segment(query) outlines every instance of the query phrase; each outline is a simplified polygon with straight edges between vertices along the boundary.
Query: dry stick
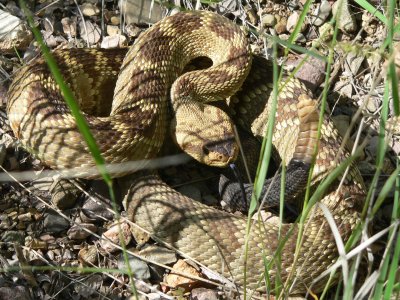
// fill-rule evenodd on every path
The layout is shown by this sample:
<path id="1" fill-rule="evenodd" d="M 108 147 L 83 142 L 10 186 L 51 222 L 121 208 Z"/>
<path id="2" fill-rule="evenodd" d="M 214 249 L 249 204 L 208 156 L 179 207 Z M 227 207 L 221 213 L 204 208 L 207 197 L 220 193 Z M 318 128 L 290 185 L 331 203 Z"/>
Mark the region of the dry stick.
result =
<path id="1" fill-rule="evenodd" d="M 192 279 L 201 281 L 215 286 L 222 286 L 221 284 L 196 276 L 191 275 L 174 269 L 170 267 L 160 263 L 142 257 L 136 253 L 126 250 L 127 253 L 138 258 L 147 262 L 161 267 L 169 270 L 175 273 L 184 277 Z M 20 182 L 14 178 L 11 174 L 0 165 L 0 169 L 10 176 L 15 182 L 30 194 L 34 196 L 40 201 L 47 207 L 53 210 L 57 211 L 57 213 L 65 219 L 71 222 L 70 218 L 67 216 L 54 206 L 49 204 L 44 200 L 40 197 L 36 195 L 28 188 Z M 99 239 L 110 243 L 116 248 L 123 251 L 123 248 L 106 237 L 100 236 L 94 232 L 84 227 L 80 224 L 73 221 L 79 228 L 89 233 Z M 153 237 L 153 239 L 162 244 L 172 249 L 177 252 L 182 256 L 187 257 L 208 270 L 208 268 L 190 257 L 159 239 Z M 131 221 L 123 217 L 120 219 L 134 226 L 147 234 L 151 235 L 150 232 L 142 228 L 138 225 Z M 111 212 L 115 213 L 112 209 Z M 211 274 L 213 272 L 210 270 Z"/>

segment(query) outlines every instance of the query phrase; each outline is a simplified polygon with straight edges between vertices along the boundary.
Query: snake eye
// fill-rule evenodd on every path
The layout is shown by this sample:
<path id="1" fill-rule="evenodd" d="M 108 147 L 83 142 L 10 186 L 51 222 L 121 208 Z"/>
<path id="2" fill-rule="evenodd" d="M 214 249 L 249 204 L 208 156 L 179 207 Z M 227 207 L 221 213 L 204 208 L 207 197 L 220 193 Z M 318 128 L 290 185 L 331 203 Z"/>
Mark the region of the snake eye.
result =
<path id="1" fill-rule="evenodd" d="M 206 154 L 206 156 L 209 155 L 210 151 L 207 146 L 207 144 L 205 144 L 204 146 L 203 144 L 202 150 L 205 156 Z"/>

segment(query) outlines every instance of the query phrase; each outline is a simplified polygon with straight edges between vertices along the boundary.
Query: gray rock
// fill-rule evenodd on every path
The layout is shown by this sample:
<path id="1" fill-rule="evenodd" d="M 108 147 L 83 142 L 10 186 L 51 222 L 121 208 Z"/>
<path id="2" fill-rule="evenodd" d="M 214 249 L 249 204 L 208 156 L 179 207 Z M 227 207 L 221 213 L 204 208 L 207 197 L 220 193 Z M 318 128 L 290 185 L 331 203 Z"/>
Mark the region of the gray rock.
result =
<path id="1" fill-rule="evenodd" d="M 349 5 L 348 0 L 339 0 L 341 1 L 337 1 L 333 4 L 332 9 L 333 13 L 337 20 L 339 29 L 343 31 L 344 32 L 349 33 L 354 32 L 357 28 L 357 26 L 354 14 L 351 10 Z"/>
<path id="2" fill-rule="evenodd" d="M 344 77 L 340 77 L 338 81 L 336 82 L 334 87 L 334 91 L 339 93 L 339 94 L 348 98 L 352 98 L 353 94 L 353 87 L 351 83 L 350 84 L 348 78 Z"/>
<path id="3" fill-rule="evenodd" d="M 1 237 L 1 241 L 3 242 L 14 243 L 18 243 L 22 245 L 24 244 L 25 240 L 25 233 L 22 231 L 18 231 L 8 230 L 10 231 L 5 231 Z"/>
<path id="4" fill-rule="evenodd" d="M 326 20 L 330 14 L 332 9 L 330 4 L 329 1 L 325 0 L 322 0 L 313 13 L 313 15 L 311 19 L 311 23 L 316 26 L 320 26 L 325 23 Z"/>
<path id="5" fill-rule="evenodd" d="M 137 38 L 141 32 L 141 29 L 137 26 L 133 24 L 127 24 L 129 25 L 125 26 L 125 33 L 126 33 L 128 37 L 135 38 Z"/>
<path id="6" fill-rule="evenodd" d="M 1 287 L 0 290 L 0 299 L 4 299 L 23 300 L 29 300 L 33 298 L 31 298 L 29 290 L 25 287 L 18 285 L 14 285 L 10 287 Z"/>
<path id="7" fill-rule="evenodd" d="M 44 223 L 43 225 L 46 232 L 53 233 L 58 233 L 63 231 L 67 229 L 70 225 L 69 221 L 64 218 L 57 213 L 57 212 L 50 210 L 44 214 Z"/>
<path id="8" fill-rule="evenodd" d="M 82 223 L 80 224 L 76 224 L 71 227 L 68 231 L 67 234 L 70 239 L 75 240 L 83 240 L 87 238 L 87 237 L 91 235 L 92 234 L 86 230 L 88 230 L 93 232 L 97 232 L 97 226 L 93 224 L 89 223 Z"/>
<path id="9" fill-rule="evenodd" d="M 205 288 L 196 288 L 191 291 L 190 300 L 217 300 L 219 299 L 217 291 Z"/>
<path id="10" fill-rule="evenodd" d="M 146 247 L 137 253 L 146 260 L 153 261 L 158 262 L 158 263 L 167 265 L 170 264 L 174 263 L 178 260 L 177 259 L 175 252 L 164 247 L 153 245 L 149 245 L 151 246 Z"/>
<path id="11" fill-rule="evenodd" d="M 71 18 L 66 17 L 61 20 L 63 31 L 67 36 L 72 37 L 70 38 L 76 37 L 77 30 L 76 29 L 76 21 L 72 18 Z"/>
<path id="12" fill-rule="evenodd" d="M 108 188 L 103 181 L 96 180 L 91 182 L 88 188 L 88 193 L 90 196 L 85 195 L 85 197 L 83 201 L 81 218 L 85 222 L 89 222 L 92 220 L 99 221 L 103 221 L 112 220 L 114 217 L 114 213 L 108 209 L 113 208 L 109 197 L 109 192 Z M 117 200 L 118 202 L 118 197 L 118 193 L 116 193 Z"/>
<path id="13" fill-rule="evenodd" d="M 237 6 L 239 2 L 235 0 L 224 0 L 220 1 L 216 4 L 212 4 L 209 6 L 216 8 L 216 11 L 220 14 L 222 14 L 233 13 L 237 11 Z"/>
<path id="14" fill-rule="evenodd" d="M 324 81 L 325 77 L 325 73 L 326 63 L 314 57 L 309 56 L 307 59 L 296 73 L 295 77 L 303 81 L 310 89 L 314 90 Z M 296 66 L 305 58 L 305 53 L 299 57 L 297 61 L 292 64 Z"/>
<path id="15" fill-rule="evenodd" d="M 286 32 L 287 20 L 285 17 L 281 17 L 283 18 L 280 18 L 274 28 L 275 28 L 276 32 L 278 35 L 282 34 Z"/>
<path id="16" fill-rule="evenodd" d="M 286 28 L 289 33 L 293 32 L 296 25 L 298 24 L 300 15 L 297 11 L 295 11 L 288 17 L 287 21 Z M 302 30 L 300 31 L 303 31 L 305 27 L 302 24 Z"/>
<path id="17" fill-rule="evenodd" d="M 93 23 L 88 20 L 84 21 L 86 22 L 80 22 L 79 24 L 80 36 L 87 42 L 92 45 L 98 43 L 100 39 L 101 35 L 101 31 L 97 24 Z"/>
<path id="18" fill-rule="evenodd" d="M 129 265 L 133 274 L 135 278 L 142 279 L 147 279 L 151 278 L 150 269 L 147 263 L 140 259 L 134 256 L 130 255 L 128 256 L 129 264 Z M 127 270 L 127 266 L 124 259 L 123 255 L 121 254 L 119 259 L 118 260 L 118 268 L 121 270 Z"/>
<path id="19" fill-rule="evenodd" d="M 158 21 L 164 16 L 165 8 L 161 6 L 155 1 L 130 0 L 124 1 L 119 1 L 119 5 L 123 15 L 125 19 L 125 24 L 140 23 L 154 23 Z"/>
<path id="20" fill-rule="evenodd" d="M 271 27 L 275 26 L 277 22 L 276 17 L 272 14 L 267 14 L 262 17 L 262 23 L 264 27 Z"/>
<path id="21" fill-rule="evenodd" d="M 83 283 L 78 281 L 75 285 L 74 283 L 74 289 L 83 299 L 87 299 L 91 298 L 92 295 L 97 295 L 100 288 L 103 283 L 103 276 L 99 274 L 93 274 L 84 280 L 83 279 Z"/>
<path id="22" fill-rule="evenodd" d="M 376 157 L 377 153 L 378 153 L 379 141 L 379 136 L 372 136 L 368 144 L 365 149 L 365 152 L 371 157 Z"/>
<path id="23" fill-rule="evenodd" d="M 12 15 L 5 11 L 0 9 L 0 52 L 7 53 L 14 52 L 16 47 L 18 49 L 24 50 L 28 47 L 33 38 L 33 36 L 27 25 L 22 21 L 18 18 Z"/>
<path id="24" fill-rule="evenodd" d="M 127 41 L 125 37 L 125 36 L 118 34 L 117 35 L 109 36 L 104 37 L 101 43 L 101 48 L 109 49 L 110 48 L 116 48 L 123 47 L 125 44 L 126 46 Z"/>
<path id="25" fill-rule="evenodd" d="M 99 14 L 100 13 L 100 9 L 95 5 L 91 3 L 85 2 L 80 7 L 81 11 L 84 16 L 94 16 Z"/>
<path id="26" fill-rule="evenodd" d="M 52 195 L 51 199 L 55 206 L 62 210 L 66 209 L 71 208 L 75 205 L 77 199 L 81 192 L 77 186 L 78 182 L 63 179 L 61 180 L 56 180 L 52 186 L 51 185 L 50 191 Z"/>
<path id="27" fill-rule="evenodd" d="M 302 34 L 301 32 L 297 34 L 296 39 L 295 41 L 299 43 L 303 44 L 307 41 L 304 35 L 303 36 L 303 32 Z"/>
<path id="28" fill-rule="evenodd" d="M 130 231 L 130 225 L 124 222 L 119 224 L 117 223 L 113 224 L 110 229 L 109 229 L 101 235 L 104 239 L 103 238 L 100 242 L 101 247 L 106 251 L 109 252 L 114 252 L 118 250 L 120 249 L 115 245 L 121 245 L 120 232 L 121 231 L 123 239 L 124 239 L 124 244 L 127 245 L 129 244 L 132 238 L 132 235 Z"/>
<path id="29" fill-rule="evenodd" d="M 106 29 L 107 33 L 109 36 L 113 36 L 118 34 L 120 33 L 120 29 L 119 26 L 113 25 L 107 25 Z"/>
<path id="30" fill-rule="evenodd" d="M 353 75 L 357 75 L 359 70 L 365 58 L 365 56 L 361 53 L 353 52 L 349 52 L 346 57 L 345 64 L 345 71 Z"/>

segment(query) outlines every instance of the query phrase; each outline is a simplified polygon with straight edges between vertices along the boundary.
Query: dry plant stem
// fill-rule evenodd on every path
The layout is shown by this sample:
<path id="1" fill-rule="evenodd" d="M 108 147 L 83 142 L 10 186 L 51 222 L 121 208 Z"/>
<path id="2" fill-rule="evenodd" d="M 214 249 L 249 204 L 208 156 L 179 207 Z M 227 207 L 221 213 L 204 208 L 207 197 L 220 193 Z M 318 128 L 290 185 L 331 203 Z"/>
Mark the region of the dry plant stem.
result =
<path id="1" fill-rule="evenodd" d="M 126 253 L 141 259 L 149 263 L 159 266 L 163 268 L 168 269 L 179 275 L 189 278 L 207 283 L 216 286 L 222 286 L 215 282 L 198 277 L 178 271 L 174 270 L 170 267 L 159 263 L 139 256 L 138 254 L 128 250 L 126 250 Z M 73 221 L 56 207 L 47 203 L 47 202 L 40 197 L 36 195 L 28 188 L 19 181 L 14 178 L 10 173 L 1 166 L 0 165 L 0 169 L 4 172 L 9 175 L 12 180 L 13 180 L 26 191 L 30 194 L 35 196 L 43 205 L 55 211 L 62 217 L 70 222 Z M 81 229 L 100 240 L 103 240 L 108 242 L 118 249 L 123 251 L 124 249 L 120 245 L 116 244 L 112 241 L 105 237 L 101 236 L 94 232 L 82 226 L 78 223 L 72 223 L 77 226 Z M 133 222 L 121 216 L 121 222 L 126 222 L 134 226 L 145 233 L 149 234 L 150 233 Z M 179 251 L 172 246 L 162 242 L 163 241 L 158 241 L 169 248 L 173 249 L 183 256 L 185 256 L 185 254 Z M 194 259 L 187 257 L 200 265 L 202 265 Z M 110 211 L 115 214 L 115 210 L 107 209 Z M 202 266 L 206 268 L 208 267 Z"/>
<path id="2" fill-rule="evenodd" d="M 36 287 L 38 286 L 38 284 L 31 270 L 31 268 L 28 264 L 22 251 L 21 246 L 19 243 L 14 243 L 14 247 L 22 272 L 23 273 L 25 278 L 31 286 Z"/>

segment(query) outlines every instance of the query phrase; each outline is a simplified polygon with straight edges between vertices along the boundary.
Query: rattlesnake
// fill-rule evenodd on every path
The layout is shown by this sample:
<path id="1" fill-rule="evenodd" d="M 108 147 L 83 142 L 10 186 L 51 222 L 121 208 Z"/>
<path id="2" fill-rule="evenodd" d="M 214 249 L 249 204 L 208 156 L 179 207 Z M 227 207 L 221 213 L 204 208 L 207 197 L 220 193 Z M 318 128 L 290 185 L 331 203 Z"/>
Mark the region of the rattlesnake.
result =
<path id="1" fill-rule="evenodd" d="M 165 139 L 168 123 L 172 124 L 173 136 L 182 149 L 201 162 L 216 166 L 224 166 L 236 158 L 238 149 L 234 140 L 233 123 L 224 111 L 206 103 L 228 98 L 228 110 L 237 124 L 249 129 L 258 138 L 263 138 L 271 107 L 269 96 L 272 71 L 261 57 L 251 57 L 245 32 L 227 19 L 211 12 L 183 12 L 164 19 L 143 33 L 125 56 L 125 50 L 71 49 L 53 53 L 66 80 L 73 90 L 106 162 L 111 163 L 150 159 L 156 156 Z M 152 175 L 141 179 L 132 184 L 129 197 L 128 216 L 156 236 L 212 269 L 223 274 L 240 285 L 244 285 L 244 267 L 247 263 L 246 287 L 263 290 L 262 278 L 265 270 L 263 258 L 271 260 L 279 242 L 278 238 L 288 232 L 290 224 L 282 224 L 279 234 L 278 225 L 269 223 L 254 224 L 250 231 L 248 257 L 244 258 L 246 220 L 205 206 L 181 195 Z M 40 58 L 17 74 L 10 88 L 7 108 L 11 126 L 16 136 L 26 148 L 51 167 L 59 169 L 81 167 L 79 175 L 85 175 L 84 169 L 94 164 L 88 149 L 78 130 L 44 61 Z M 305 228 L 304 239 L 296 266 L 292 266 L 298 228 L 296 224 L 282 251 L 279 269 L 274 266 L 267 275 L 273 287 L 277 275 L 285 282 L 294 267 L 296 280 L 289 293 L 304 293 L 318 275 L 334 263 L 337 257 L 336 245 L 331 230 L 320 209 L 316 209 Z M 296 79 L 289 79 L 280 89 L 273 143 L 282 159 L 287 163 L 293 157 L 300 124 L 297 109 L 299 98 L 312 96 L 305 86 Z M 358 170 L 352 166 L 340 190 L 336 181 L 321 201 L 331 211 L 344 241 L 358 222 L 365 192 Z M 345 150 L 340 148 L 340 137 L 327 116 L 322 125 L 320 144 L 312 177 L 312 184 L 318 183 L 349 155 Z M 179 77 L 187 64 L 195 58 L 204 56 L 212 60 L 213 64 L 209 69 L 189 72 Z M 327 280 L 323 280 L 312 286 L 312 291 L 320 291 Z M 113 176 L 124 175 L 114 171 Z"/>

